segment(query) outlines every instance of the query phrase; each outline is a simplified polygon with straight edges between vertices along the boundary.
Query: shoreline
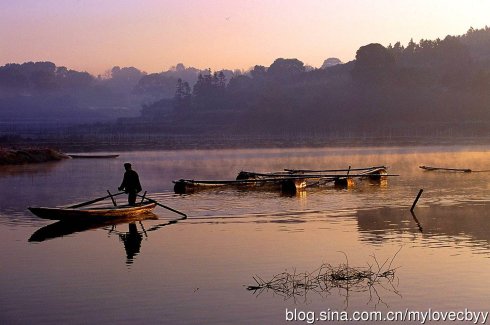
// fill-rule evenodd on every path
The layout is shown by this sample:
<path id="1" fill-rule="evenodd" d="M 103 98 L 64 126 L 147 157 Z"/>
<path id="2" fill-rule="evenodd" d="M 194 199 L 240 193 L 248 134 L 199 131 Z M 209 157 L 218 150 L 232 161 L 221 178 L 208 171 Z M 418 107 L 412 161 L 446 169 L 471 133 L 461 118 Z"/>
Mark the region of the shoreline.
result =
<path id="1" fill-rule="evenodd" d="M 69 156 L 61 152 L 54 149 L 48 148 L 34 148 L 30 148 L 20 149 L 16 149 L 0 148 L 0 166 L 16 165 L 31 164 L 48 162 L 55 161 L 59 161 L 65 159 L 69 159 Z"/>
<path id="2" fill-rule="evenodd" d="M 246 149 L 313 148 L 398 147 L 408 147 L 419 146 L 423 147 L 434 146 L 467 146 L 490 145 L 490 138 L 470 137 L 431 137 L 334 137 L 312 136 L 270 135 L 251 135 L 247 136 L 237 135 L 232 136 L 216 135 L 156 135 L 140 134 L 136 135 L 121 134 L 117 135 L 111 135 L 89 136 L 77 138 L 69 137 L 35 137 L 10 139 L 6 141 L 0 142 L 0 146 L 11 149 L 24 148 L 51 148 L 56 151 L 74 153 L 131 151 L 172 150 L 202 150 L 225 149 Z"/>

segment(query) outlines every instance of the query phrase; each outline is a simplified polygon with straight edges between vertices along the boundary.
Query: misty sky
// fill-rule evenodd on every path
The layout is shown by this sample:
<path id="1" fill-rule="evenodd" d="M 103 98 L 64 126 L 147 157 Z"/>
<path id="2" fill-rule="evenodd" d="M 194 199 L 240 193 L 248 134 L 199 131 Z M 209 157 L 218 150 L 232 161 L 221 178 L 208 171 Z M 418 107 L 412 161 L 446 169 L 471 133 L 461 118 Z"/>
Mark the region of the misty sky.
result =
<path id="1" fill-rule="evenodd" d="M 148 72 L 163 71 L 180 62 L 197 68 L 226 69 L 247 69 L 256 64 L 268 66 L 277 58 L 297 58 L 307 64 L 319 67 L 327 57 L 338 57 L 344 62 L 354 59 L 356 50 L 361 46 L 373 42 L 387 45 L 398 40 L 405 44 L 412 38 L 416 41 L 463 34 L 471 27 L 480 28 L 490 24 L 490 1 L 485 0 L 260 0 L 0 0 L 0 65 L 30 61 L 49 61 L 73 69 L 87 71 L 95 75 L 100 74 L 113 66 L 133 66 Z"/>

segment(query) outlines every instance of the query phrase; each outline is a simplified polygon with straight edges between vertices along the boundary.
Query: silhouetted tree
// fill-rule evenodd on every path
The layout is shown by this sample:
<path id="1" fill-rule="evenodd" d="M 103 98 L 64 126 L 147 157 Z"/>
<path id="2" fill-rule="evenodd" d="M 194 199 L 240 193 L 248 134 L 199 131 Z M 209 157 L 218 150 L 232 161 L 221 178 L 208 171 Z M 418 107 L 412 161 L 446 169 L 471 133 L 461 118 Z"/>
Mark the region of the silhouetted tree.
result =
<path id="1" fill-rule="evenodd" d="M 198 79 L 196 83 L 193 88 L 193 94 L 195 106 L 199 109 L 222 109 L 225 101 L 226 85 L 226 78 L 223 72 L 214 72 L 212 75 L 209 69 L 206 74 L 199 74 Z"/>
<path id="2" fill-rule="evenodd" d="M 184 109 L 188 109 L 192 106 L 191 105 L 192 96 L 190 87 L 188 83 L 179 78 L 177 82 L 176 93 L 175 91 L 174 102 L 175 108 L 179 109 L 180 110 Z"/>
<path id="3" fill-rule="evenodd" d="M 326 69 L 339 64 L 342 64 L 342 61 L 340 59 L 336 58 L 329 58 L 325 60 L 321 67 L 321 69 Z"/>
<path id="4" fill-rule="evenodd" d="M 379 81 L 384 80 L 389 77 L 395 64 L 395 59 L 393 53 L 378 43 L 373 43 L 360 47 L 356 54 L 355 66 L 353 72 L 353 77 L 361 81 Z"/>
<path id="5" fill-rule="evenodd" d="M 23 73 L 22 68 L 20 64 L 7 64 L 7 65 L 0 67 L 0 88 L 7 90 L 12 94 L 12 91 L 16 92 L 21 92 L 29 88 L 29 79 L 27 75 Z"/>
<path id="6" fill-rule="evenodd" d="M 265 78 L 267 74 L 267 70 L 266 67 L 258 65 L 257 65 L 250 71 L 250 75 L 256 80 L 263 78 Z"/>
<path id="7" fill-rule="evenodd" d="M 291 81 L 297 76 L 305 72 L 305 68 L 304 63 L 297 59 L 286 59 L 280 58 L 275 60 L 273 64 L 269 67 L 267 71 L 267 75 L 273 78 L 283 81 Z"/>

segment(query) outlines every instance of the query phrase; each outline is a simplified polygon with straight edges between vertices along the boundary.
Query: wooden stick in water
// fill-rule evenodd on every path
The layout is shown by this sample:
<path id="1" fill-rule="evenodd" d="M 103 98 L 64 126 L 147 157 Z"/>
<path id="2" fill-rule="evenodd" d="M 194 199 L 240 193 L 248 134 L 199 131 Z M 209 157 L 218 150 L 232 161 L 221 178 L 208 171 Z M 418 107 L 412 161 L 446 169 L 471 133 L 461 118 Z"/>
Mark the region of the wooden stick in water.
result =
<path id="1" fill-rule="evenodd" d="M 413 204 L 410 210 L 412 212 L 416 205 L 423 191 L 423 189 L 419 189 L 421 190 L 419 191 L 417 196 L 413 203 Z"/>
<path id="2" fill-rule="evenodd" d="M 154 203 L 159 206 L 164 208 L 181 215 L 182 215 L 184 220 L 185 219 L 187 218 L 187 215 L 184 213 L 169 207 L 164 205 L 160 203 L 155 200 L 148 198 L 146 198 L 148 201 Z M 137 194 L 137 196 L 142 197 L 141 195 Z"/>
<path id="3" fill-rule="evenodd" d="M 423 233 L 423 228 L 420 223 L 416 216 L 415 215 L 413 211 L 410 211 L 413 218 L 417 225 L 420 232 Z"/>

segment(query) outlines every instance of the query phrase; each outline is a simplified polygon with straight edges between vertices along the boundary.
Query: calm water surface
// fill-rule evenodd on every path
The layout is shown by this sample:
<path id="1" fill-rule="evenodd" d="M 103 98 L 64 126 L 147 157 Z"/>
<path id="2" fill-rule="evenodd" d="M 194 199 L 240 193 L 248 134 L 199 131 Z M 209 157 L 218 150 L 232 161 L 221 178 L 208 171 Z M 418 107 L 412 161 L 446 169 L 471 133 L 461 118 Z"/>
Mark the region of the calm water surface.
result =
<path id="1" fill-rule="evenodd" d="M 437 310 L 444 311 L 459 310 L 490 311 L 490 173 L 452 173 L 424 172 L 417 167 L 421 164 L 490 170 L 490 150 L 485 147 L 419 147 L 415 148 L 324 149 L 288 149 L 126 152 L 116 159 L 100 160 L 68 160 L 63 162 L 5 168 L 0 173 L 0 268 L 0 323 L 94 323 L 235 324 L 285 324 L 285 309 L 308 311 L 360 311 Z M 174 195 L 172 180 L 183 178 L 194 179 L 234 179 L 240 170 L 275 171 L 285 168 L 306 168 L 319 169 L 383 165 L 389 165 L 389 172 L 401 176 L 390 178 L 386 184 L 359 182 L 352 189 L 312 188 L 291 197 L 274 191 L 248 191 L 233 189 L 208 190 L 188 195 Z M 160 202 L 189 214 L 189 219 L 170 224 L 178 215 L 159 207 L 145 220 L 117 224 L 64 226 L 35 217 L 26 208 L 30 206 L 55 206 L 78 202 L 105 195 L 107 189 L 115 192 L 121 180 L 125 161 L 130 161 L 139 174 L 145 190 Z M 308 292 L 306 296 L 284 297 L 273 291 L 254 292 L 246 290 L 246 286 L 254 284 L 253 275 L 268 279 L 284 271 L 312 272 L 324 262 L 335 266 L 347 261 L 350 266 L 361 267 L 373 262 L 373 255 L 382 262 L 393 257 L 401 247 L 392 265 L 397 267 L 395 281 L 375 287 L 377 293 L 336 290 L 320 293 Z M 425 189 L 413 216 L 408 211 L 420 188 Z"/>

